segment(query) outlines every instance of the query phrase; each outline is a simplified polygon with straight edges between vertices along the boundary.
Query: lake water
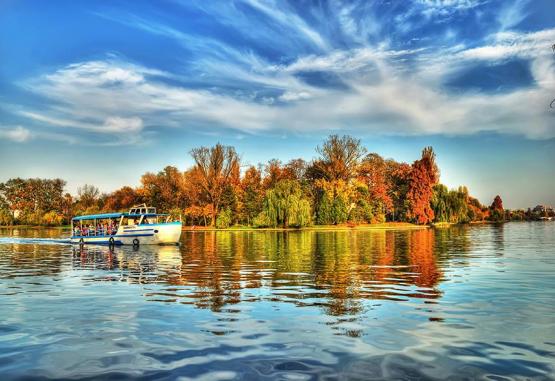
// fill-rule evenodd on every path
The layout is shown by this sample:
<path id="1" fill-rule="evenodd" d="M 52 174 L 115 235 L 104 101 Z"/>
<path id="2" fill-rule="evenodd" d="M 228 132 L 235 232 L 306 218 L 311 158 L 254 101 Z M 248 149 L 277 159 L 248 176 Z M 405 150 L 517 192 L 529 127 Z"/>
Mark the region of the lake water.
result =
<path id="1" fill-rule="evenodd" d="M 0 229 L 0 379 L 199 379 L 204 380 L 327 379 L 489 379 L 555 379 L 555 223 L 518 223 L 410 231 L 184 232 L 181 247 L 118 247 L 86 246 L 81 249 L 56 240 L 70 233 L 58 230 Z"/>

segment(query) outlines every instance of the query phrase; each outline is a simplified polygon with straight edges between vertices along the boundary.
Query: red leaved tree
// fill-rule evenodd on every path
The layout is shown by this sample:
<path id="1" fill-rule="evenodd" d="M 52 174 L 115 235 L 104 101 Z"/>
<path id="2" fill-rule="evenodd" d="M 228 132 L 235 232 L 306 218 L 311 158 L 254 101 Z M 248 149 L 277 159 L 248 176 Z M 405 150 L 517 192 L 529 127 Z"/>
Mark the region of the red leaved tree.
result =
<path id="1" fill-rule="evenodd" d="M 433 194 L 433 187 L 439 182 L 439 171 L 435 161 L 435 154 L 432 147 L 426 147 L 422 152 L 422 156 L 420 160 L 415 161 L 412 166 L 407 197 L 409 205 L 407 212 L 408 219 L 419 224 L 427 224 L 434 220 L 434 213 L 430 204 Z"/>
<path id="2" fill-rule="evenodd" d="M 491 207 L 493 210 L 497 210 L 502 211 L 504 210 L 503 206 L 503 202 L 500 196 L 498 195 L 497 194 L 491 206 Z"/>

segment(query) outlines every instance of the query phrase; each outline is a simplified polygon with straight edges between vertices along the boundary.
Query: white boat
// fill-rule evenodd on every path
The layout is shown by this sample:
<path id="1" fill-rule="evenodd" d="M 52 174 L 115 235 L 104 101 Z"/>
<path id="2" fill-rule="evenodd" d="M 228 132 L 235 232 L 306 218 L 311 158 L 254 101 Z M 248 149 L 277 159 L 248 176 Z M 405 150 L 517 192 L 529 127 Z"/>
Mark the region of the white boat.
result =
<path id="1" fill-rule="evenodd" d="M 182 228 L 182 222 L 170 222 L 170 216 L 166 214 L 157 214 L 155 208 L 148 207 L 144 204 L 130 208 L 129 213 L 108 213 L 73 217 L 71 226 L 72 230 L 71 242 L 81 244 L 132 245 L 136 246 L 145 244 L 149 245 L 158 244 L 179 244 Z"/>

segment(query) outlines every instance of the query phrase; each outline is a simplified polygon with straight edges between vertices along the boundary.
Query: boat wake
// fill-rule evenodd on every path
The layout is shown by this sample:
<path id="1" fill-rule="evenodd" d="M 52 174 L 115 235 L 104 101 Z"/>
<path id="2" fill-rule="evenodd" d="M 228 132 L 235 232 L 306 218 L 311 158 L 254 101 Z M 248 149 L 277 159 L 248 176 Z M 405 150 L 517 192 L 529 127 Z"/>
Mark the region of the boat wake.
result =
<path id="1" fill-rule="evenodd" d="M 42 238 L 35 238 L 13 237 L 0 237 L 0 244 L 30 244 L 53 245 L 62 245 L 71 244 L 70 238 L 64 239 Z"/>

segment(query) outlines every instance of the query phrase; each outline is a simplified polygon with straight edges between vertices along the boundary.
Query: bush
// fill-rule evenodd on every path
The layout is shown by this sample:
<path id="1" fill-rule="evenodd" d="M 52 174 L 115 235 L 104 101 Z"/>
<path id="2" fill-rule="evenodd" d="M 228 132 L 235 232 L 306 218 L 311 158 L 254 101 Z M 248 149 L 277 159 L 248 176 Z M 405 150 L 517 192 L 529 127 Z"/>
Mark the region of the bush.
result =
<path id="1" fill-rule="evenodd" d="M 174 208 L 170 210 L 169 213 L 170 220 L 175 221 L 182 221 L 182 210 L 178 208 Z"/>
<path id="2" fill-rule="evenodd" d="M 227 228 L 231 225 L 232 219 L 232 214 L 230 209 L 226 209 L 221 212 L 218 215 L 216 219 L 216 227 L 219 229 L 223 229 Z"/>
<path id="3" fill-rule="evenodd" d="M 496 222 L 503 222 L 505 219 L 504 211 L 499 209 L 494 209 L 491 212 L 489 220 Z"/>
<path id="4" fill-rule="evenodd" d="M 321 197 L 318 204 L 316 216 L 316 220 L 317 224 L 322 225 L 329 225 L 333 224 L 335 220 L 334 217 L 334 210 L 332 201 L 326 192 L 324 192 Z"/>
<path id="5" fill-rule="evenodd" d="M 43 212 L 39 211 L 35 212 L 29 213 L 22 213 L 19 217 L 17 221 L 17 223 L 25 225 L 31 225 L 35 226 L 42 225 L 43 223 Z"/>
<path id="6" fill-rule="evenodd" d="M 348 215 L 348 208 L 347 204 L 343 198 L 338 196 L 334 199 L 333 206 L 334 222 L 337 224 L 345 223 L 347 221 Z"/>
<path id="7" fill-rule="evenodd" d="M 42 216 L 42 224 L 48 226 L 59 226 L 63 224 L 64 219 L 63 215 L 54 211 L 49 211 L 51 212 L 48 212 Z"/>
<path id="8" fill-rule="evenodd" d="M 374 216 L 371 205 L 365 200 L 363 199 L 357 201 L 357 205 L 353 208 L 349 214 L 349 221 L 355 223 L 371 223 L 374 218 Z"/>
<path id="9" fill-rule="evenodd" d="M 4 209 L 0 209 L 0 225 L 6 226 L 7 225 L 12 225 L 14 224 L 14 220 L 12 215 L 8 210 Z"/>
<path id="10" fill-rule="evenodd" d="M 262 210 L 253 220 L 253 226 L 256 227 L 268 227 L 272 224 L 267 214 L 263 211 Z"/>

